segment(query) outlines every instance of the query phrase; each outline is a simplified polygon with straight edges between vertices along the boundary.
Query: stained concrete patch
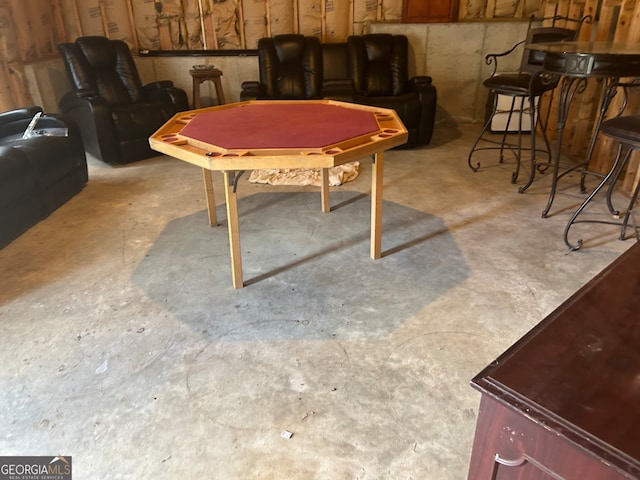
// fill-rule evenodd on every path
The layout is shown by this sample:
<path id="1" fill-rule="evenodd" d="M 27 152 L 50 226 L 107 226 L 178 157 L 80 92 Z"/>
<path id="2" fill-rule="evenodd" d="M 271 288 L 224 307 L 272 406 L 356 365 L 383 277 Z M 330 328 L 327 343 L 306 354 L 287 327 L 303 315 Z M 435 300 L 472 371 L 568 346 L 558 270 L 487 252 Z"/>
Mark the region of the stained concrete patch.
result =
<path id="1" fill-rule="evenodd" d="M 381 337 L 388 334 L 421 309 L 470 276 L 469 269 L 453 238 L 440 218 L 388 201 L 383 202 L 383 258 L 374 261 L 369 257 L 370 198 L 361 192 L 333 192 L 331 198 L 332 212 L 322 214 L 318 192 L 278 192 L 258 193 L 238 200 L 245 289 L 232 289 L 226 220 L 223 204 L 217 208 L 219 227 L 209 228 L 205 211 L 173 220 L 167 224 L 133 274 L 133 280 L 156 302 L 166 307 L 176 318 L 207 337 L 222 337 L 235 341 Z M 382 300 L 386 308 L 377 308 Z"/>

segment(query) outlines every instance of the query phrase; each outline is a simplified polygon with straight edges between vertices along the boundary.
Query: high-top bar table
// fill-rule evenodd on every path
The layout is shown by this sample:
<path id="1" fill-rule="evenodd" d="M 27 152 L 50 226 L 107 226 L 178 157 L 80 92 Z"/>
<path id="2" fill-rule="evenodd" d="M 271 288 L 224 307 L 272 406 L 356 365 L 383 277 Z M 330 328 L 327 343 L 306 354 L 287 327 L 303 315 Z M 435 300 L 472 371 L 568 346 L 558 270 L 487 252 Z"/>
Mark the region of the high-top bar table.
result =
<path id="1" fill-rule="evenodd" d="M 547 204 L 542 213 L 542 217 L 547 217 L 555 197 L 558 180 L 570 172 L 582 168 L 581 189 L 584 193 L 584 176 L 588 171 L 589 163 L 596 140 L 595 135 L 591 140 L 585 162 L 560 171 L 560 161 L 563 135 L 571 103 L 575 94 L 584 91 L 588 79 L 593 78 L 605 81 L 605 91 L 610 83 L 624 77 L 640 76 L 640 44 L 624 44 L 609 42 L 596 42 L 572 41 L 570 42 L 558 42 L 527 44 L 524 48 L 545 52 L 545 57 L 540 75 L 556 78 L 562 76 L 557 89 L 558 106 L 557 139 L 552 161 L 553 165 L 552 184 Z M 533 180 L 533 170 L 528 184 L 522 187 L 521 191 L 526 190 Z M 603 113 L 602 108 L 596 126 L 601 122 Z M 532 165 L 532 170 L 538 167 Z"/>
<path id="2" fill-rule="evenodd" d="M 482 395 L 469 471 L 469 480 L 626 480 L 640 479 L 640 243 L 636 243 L 474 378 L 471 383 Z"/>

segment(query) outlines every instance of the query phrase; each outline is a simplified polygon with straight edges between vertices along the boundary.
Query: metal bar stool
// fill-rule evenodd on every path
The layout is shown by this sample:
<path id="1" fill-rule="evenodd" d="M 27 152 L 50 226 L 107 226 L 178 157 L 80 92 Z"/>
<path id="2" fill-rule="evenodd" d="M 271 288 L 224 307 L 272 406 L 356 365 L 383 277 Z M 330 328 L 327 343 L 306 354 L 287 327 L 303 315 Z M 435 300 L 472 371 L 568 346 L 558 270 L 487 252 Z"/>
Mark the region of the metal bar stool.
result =
<path id="1" fill-rule="evenodd" d="M 484 127 L 473 144 L 468 157 L 468 165 L 475 172 L 479 170 L 480 163 L 473 164 L 472 157 L 476 152 L 484 150 L 499 150 L 499 162 L 504 162 L 505 150 L 511 151 L 515 158 L 516 165 L 511 177 L 511 183 L 516 183 L 519 174 L 523 152 L 531 152 L 531 172 L 525 185 L 518 189 L 521 194 L 532 184 L 535 174 L 535 169 L 542 170 L 549 166 L 551 158 L 551 150 L 545 131 L 545 125 L 539 114 L 539 100 L 544 93 L 552 91 L 557 86 L 559 77 L 547 75 L 541 70 L 545 53 L 524 48 L 519 70 L 514 73 L 498 73 L 498 59 L 507 57 L 525 44 L 571 40 L 576 38 L 583 22 L 591 20 L 589 16 L 578 19 L 559 16 L 536 18 L 532 16 L 529 22 L 526 39 L 518 43 L 505 52 L 485 55 L 486 65 L 493 65 L 493 73 L 482 83 L 494 96 L 492 111 Z M 500 114 L 507 114 L 507 124 L 500 139 L 490 138 L 491 126 L 495 117 Z M 509 109 L 500 108 L 498 100 L 500 95 L 511 98 Z M 536 147 L 536 130 L 539 126 L 544 142 L 543 148 Z M 528 147 L 523 146 L 523 134 L 530 133 L 530 143 Z M 557 23 L 565 24 L 576 23 L 576 29 L 556 26 Z M 537 153 L 546 156 L 546 161 L 541 163 L 536 160 Z M 509 133 L 517 135 L 515 143 L 508 138 Z M 536 27 L 543 22 L 551 22 L 551 26 Z M 523 128 L 524 117 L 528 117 L 528 128 Z M 517 123 L 514 130 L 509 131 L 513 123 Z M 514 116 L 517 116 L 517 122 L 512 122 Z"/>
<path id="2" fill-rule="evenodd" d="M 640 149 L 640 114 L 631 114 L 623 115 L 629 104 L 629 95 L 632 90 L 640 91 L 640 83 L 630 82 L 617 82 L 612 84 L 607 91 L 603 104 L 601 118 L 603 117 L 612 100 L 621 91 L 623 95 L 623 100 L 619 110 L 616 115 L 600 123 L 596 135 L 601 134 L 610 138 L 618 143 L 616 157 L 609 171 L 574 213 L 566 225 L 564 232 L 564 242 L 573 251 L 580 249 L 584 241 L 580 239 L 573 243 L 568 240 L 569 231 L 575 223 L 597 223 L 621 226 L 619 239 L 624 240 L 631 215 L 640 190 L 640 180 L 637 184 L 632 194 L 627 208 L 621 221 L 591 219 L 577 220 L 583 211 L 603 188 L 609 183 L 606 193 L 606 201 L 609 211 L 615 219 L 620 219 L 620 212 L 613 207 L 612 200 L 612 194 L 620 177 L 625 170 L 632 152 Z M 637 226 L 634 220 L 635 239 L 640 240 Z"/>

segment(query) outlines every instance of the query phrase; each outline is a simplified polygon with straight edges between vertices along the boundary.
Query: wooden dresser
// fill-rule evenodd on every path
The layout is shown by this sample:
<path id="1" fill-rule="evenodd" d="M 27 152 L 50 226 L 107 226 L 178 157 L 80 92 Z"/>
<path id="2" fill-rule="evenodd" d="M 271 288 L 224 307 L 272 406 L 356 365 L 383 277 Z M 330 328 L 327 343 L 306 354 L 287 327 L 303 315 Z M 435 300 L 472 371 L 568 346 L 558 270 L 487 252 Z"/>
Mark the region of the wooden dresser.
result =
<path id="1" fill-rule="evenodd" d="M 632 247 L 540 323 L 473 379 L 471 385 L 482 393 L 468 479 L 473 480 L 528 479 L 545 480 L 552 479 L 581 480 L 640 479 L 640 242 Z"/>

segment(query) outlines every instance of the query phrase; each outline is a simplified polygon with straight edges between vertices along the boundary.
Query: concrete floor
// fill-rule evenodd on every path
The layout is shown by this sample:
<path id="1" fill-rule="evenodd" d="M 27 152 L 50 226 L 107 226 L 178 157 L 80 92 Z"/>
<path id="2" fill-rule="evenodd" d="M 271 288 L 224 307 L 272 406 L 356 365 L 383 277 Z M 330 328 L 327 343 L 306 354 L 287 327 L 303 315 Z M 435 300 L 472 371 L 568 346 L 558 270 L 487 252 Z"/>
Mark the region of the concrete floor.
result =
<path id="1" fill-rule="evenodd" d="M 465 159 L 477 127 L 437 129 L 430 147 L 385 154 L 383 258 L 374 262 L 368 256 L 368 196 L 371 171 L 366 158 L 356 181 L 332 189 L 333 212 L 322 214 L 316 188 L 253 185 L 242 179 L 239 186 L 245 289 L 232 289 L 223 206 L 218 209 L 223 226 L 208 228 L 199 169 L 162 156 L 116 169 L 90 159 L 90 181 L 83 192 L 0 252 L 0 364 L 0 451 L 2 455 L 73 455 L 74 479 L 393 479 L 458 480 L 466 478 L 480 395 L 468 385 L 473 376 L 633 243 L 618 241 L 615 227 L 582 224 L 573 234 L 586 240 L 582 251 L 569 253 L 561 240 L 564 224 L 580 201 L 575 176 L 564 179 L 550 218 L 540 218 L 550 183 L 545 175 L 521 196 L 509 182 L 511 167 L 486 158 L 479 173 L 470 172 Z M 219 204 L 221 200 L 220 175 L 215 175 Z M 294 433 L 290 440 L 280 436 L 284 430 Z"/>

